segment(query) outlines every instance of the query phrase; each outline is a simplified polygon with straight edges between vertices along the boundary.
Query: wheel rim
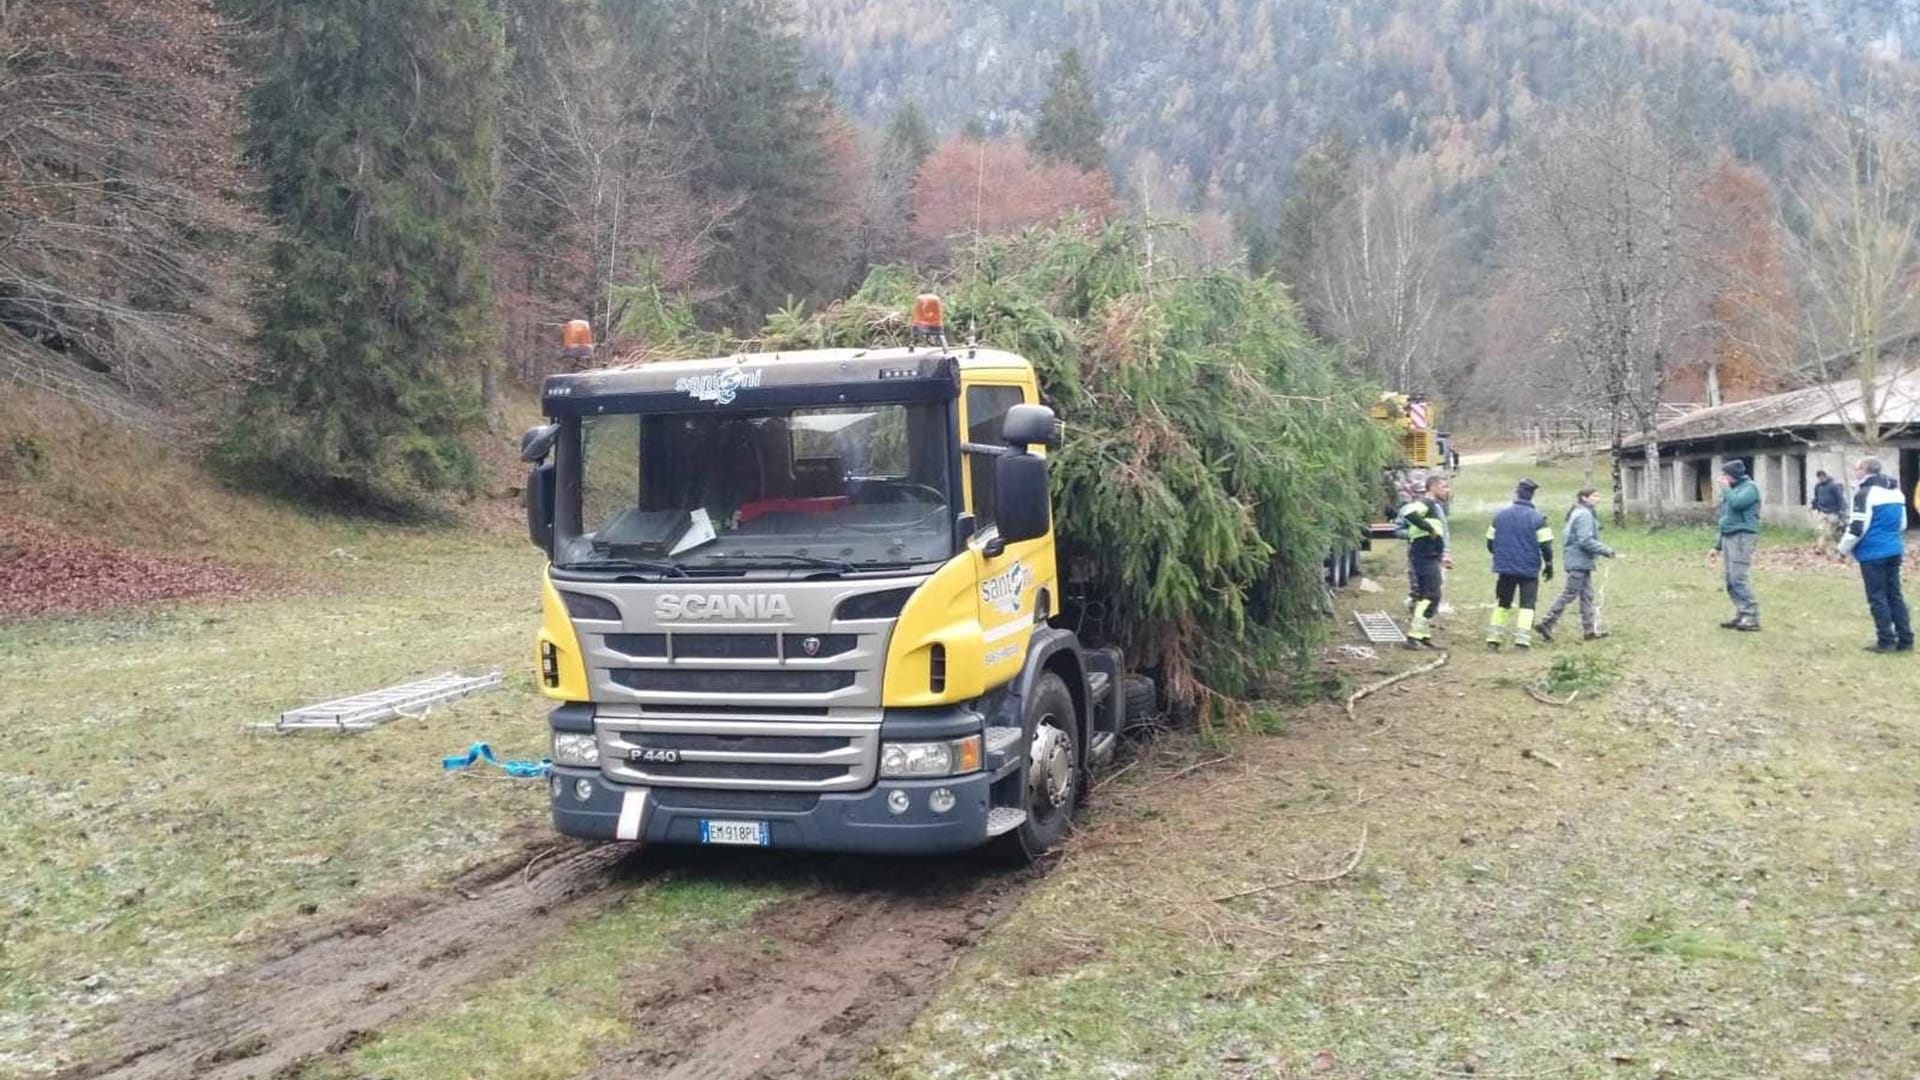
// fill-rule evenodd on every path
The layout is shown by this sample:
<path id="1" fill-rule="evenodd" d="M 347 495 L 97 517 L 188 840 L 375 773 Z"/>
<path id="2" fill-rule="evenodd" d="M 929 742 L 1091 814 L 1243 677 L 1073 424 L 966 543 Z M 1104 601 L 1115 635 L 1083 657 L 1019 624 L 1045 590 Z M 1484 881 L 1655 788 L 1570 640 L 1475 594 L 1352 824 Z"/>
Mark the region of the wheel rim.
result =
<path id="1" fill-rule="evenodd" d="M 1029 804 L 1036 817 L 1049 818 L 1061 812 L 1072 800 L 1075 782 L 1072 739 L 1054 715 L 1048 714 L 1037 723 L 1030 749 L 1028 781 Z"/>

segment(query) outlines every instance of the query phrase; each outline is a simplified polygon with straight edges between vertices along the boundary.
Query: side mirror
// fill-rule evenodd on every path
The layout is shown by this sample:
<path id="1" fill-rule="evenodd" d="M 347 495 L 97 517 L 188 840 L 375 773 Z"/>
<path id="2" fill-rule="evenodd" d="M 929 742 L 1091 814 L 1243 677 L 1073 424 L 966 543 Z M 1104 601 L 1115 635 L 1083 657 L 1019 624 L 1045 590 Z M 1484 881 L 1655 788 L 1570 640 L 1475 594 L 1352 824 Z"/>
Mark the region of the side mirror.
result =
<path id="1" fill-rule="evenodd" d="M 529 537 L 534 546 L 551 553 L 554 535 L 556 467 L 553 463 L 544 463 L 529 471 L 526 487 L 526 514 Z"/>
<path id="2" fill-rule="evenodd" d="M 520 454 L 522 461 L 531 464 L 537 464 L 547 457 L 552 448 L 560 430 L 558 424 L 547 424 L 528 429 L 522 436 Z"/>
<path id="3" fill-rule="evenodd" d="M 1045 405 L 1019 404 L 1010 408 L 1003 422 L 1002 438 L 1005 443 L 1019 450 L 1024 450 L 1035 443 L 1051 447 L 1057 445 L 1055 413 Z"/>
<path id="4" fill-rule="evenodd" d="M 995 459 L 995 517 L 1000 541 L 1010 544 L 1044 537 L 1050 530 L 1050 505 L 1048 464 L 1046 459 L 1030 453 L 1020 452 Z"/>

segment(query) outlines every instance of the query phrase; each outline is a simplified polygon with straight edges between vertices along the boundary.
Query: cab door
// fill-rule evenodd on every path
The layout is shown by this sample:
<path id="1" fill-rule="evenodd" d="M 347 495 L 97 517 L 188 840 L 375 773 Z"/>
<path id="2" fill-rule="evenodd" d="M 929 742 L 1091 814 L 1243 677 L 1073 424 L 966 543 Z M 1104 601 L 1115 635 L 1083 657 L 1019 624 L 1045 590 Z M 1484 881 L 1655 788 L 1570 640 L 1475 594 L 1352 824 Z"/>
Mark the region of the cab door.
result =
<path id="1" fill-rule="evenodd" d="M 1001 545 L 994 519 L 995 466 L 997 457 L 980 451 L 965 454 L 968 507 L 977 524 L 969 544 L 976 567 L 978 612 L 982 635 L 985 687 L 1000 686 L 1022 672 L 1032 629 L 1051 615 L 1058 595 L 1052 534 L 1015 544 Z M 962 419 L 966 443 L 984 447 L 1003 447 L 1002 424 L 1012 405 L 1038 402 L 1034 385 L 1009 373 L 1005 378 L 966 382 L 962 392 Z"/>

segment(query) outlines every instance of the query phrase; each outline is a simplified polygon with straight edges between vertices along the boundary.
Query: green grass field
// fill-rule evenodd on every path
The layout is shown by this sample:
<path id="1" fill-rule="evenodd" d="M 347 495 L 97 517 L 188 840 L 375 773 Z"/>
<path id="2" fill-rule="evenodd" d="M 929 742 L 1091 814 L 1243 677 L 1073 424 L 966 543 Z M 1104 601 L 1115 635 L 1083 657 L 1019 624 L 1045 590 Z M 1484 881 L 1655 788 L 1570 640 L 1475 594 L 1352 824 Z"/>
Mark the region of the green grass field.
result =
<path id="1" fill-rule="evenodd" d="M 0 1070 L 43 1064 L 65 1034 L 125 1001 L 166 991 L 245 958 L 273 931 L 343 915 L 360 898 L 415 888 L 501 851 L 509 831 L 544 821 L 542 786 L 443 774 L 438 758 L 484 739 L 508 756 L 539 757 L 545 741 L 544 709 L 531 687 L 529 642 L 538 617 L 536 553 L 521 543 L 428 530 L 366 532 L 327 529 L 310 549 L 286 551 L 281 564 L 305 574 L 309 585 L 293 594 L 239 603 L 169 605 L 114 614 L 0 624 L 0 725 L 9 733 L 0 753 L 8 811 L 0 820 L 0 847 L 11 865 L 0 886 L 6 948 L 0 956 Z M 478 673 L 502 668 L 507 686 L 359 736 L 257 733 L 248 726 L 289 708 L 450 670 Z"/>
<path id="2" fill-rule="evenodd" d="M 940 1077 L 1903 1077 L 1920 1073 L 1920 876 L 1914 778 L 1920 775 L 1920 718 L 1910 706 L 1920 661 L 1861 653 L 1871 634 L 1855 573 L 1786 556 L 1798 535 L 1769 533 L 1756 583 L 1767 631 L 1753 636 L 1716 629 L 1728 610 L 1703 530 L 1608 530 L 1624 557 L 1603 576 L 1610 640 L 1489 656 L 1478 647 L 1492 585 L 1478 537 L 1523 468 L 1544 484 L 1539 505 L 1557 521 L 1581 480 L 1579 470 L 1507 464 L 1464 472 L 1456 494 L 1457 569 L 1449 576 L 1451 662 L 1360 703 L 1355 721 L 1325 706 L 1295 717 L 1286 736 L 1244 740 L 1231 759 L 1167 784 L 1164 770 L 1135 770 L 1114 785 L 1062 867 L 966 964 L 905 1038 L 869 1063 L 864 1080 Z M 1352 599 L 1397 613 L 1405 582 L 1401 548 L 1383 545 L 1366 559 L 1385 590 Z M 1568 708 L 1542 704 L 1524 692 L 1555 668 L 1582 692 Z M 1357 685 L 1425 659 L 1395 652 L 1343 672 Z"/>
<path id="3" fill-rule="evenodd" d="M 1625 556 L 1600 577 L 1611 640 L 1489 657 L 1477 647 L 1492 587 L 1477 537 L 1522 470 L 1544 483 L 1540 505 L 1557 522 L 1581 473 L 1503 465 L 1466 471 L 1455 495 L 1460 564 L 1448 579 L 1450 663 L 1363 701 L 1351 721 L 1336 707 L 1261 707 L 1261 735 L 1211 745 L 1176 737 L 1104 786 L 1056 871 L 966 959 L 913 1029 L 871 1057 L 862 1077 L 1905 1076 L 1920 1072 L 1916 794 L 1919 663 L 1860 652 L 1870 635 L 1855 573 L 1798 557 L 1802 535 L 1768 533 L 1756 582 L 1768 630 L 1755 636 L 1717 630 L 1727 608 L 1705 530 L 1607 530 Z M 509 757 L 538 756 L 546 731 L 524 653 L 537 616 L 537 555 L 515 538 L 310 522 L 272 556 L 302 587 L 245 603 L 180 605 L 1 626 L 3 820 L 0 1072 L 38 1073 L 97 1047 L 72 1036 L 123 1007 L 249 960 L 286 931 L 346 915 L 368 899 L 426 886 L 546 832 L 539 785 L 445 775 L 438 758 L 484 738 Z M 629 988 L 680 946 L 723 934 L 791 884 L 697 874 L 664 876 L 544 942 L 535 963 L 426 1008 L 305 1076 L 567 1076 L 631 1038 Z M 359 737 L 256 735 L 246 727 L 293 705 L 445 670 L 505 668 L 507 687 Z M 1347 593 L 1342 604 L 1399 612 L 1402 552 L 1387 543 L 1366 558 L 1383 591 Z M 1359 661 L 1334 654 L 1328 680 L 1355 687 L 1427 659 L 1398 651 Z M 1557 708 L 1528 696 L 1531 687 L 1575 701 Z"/>

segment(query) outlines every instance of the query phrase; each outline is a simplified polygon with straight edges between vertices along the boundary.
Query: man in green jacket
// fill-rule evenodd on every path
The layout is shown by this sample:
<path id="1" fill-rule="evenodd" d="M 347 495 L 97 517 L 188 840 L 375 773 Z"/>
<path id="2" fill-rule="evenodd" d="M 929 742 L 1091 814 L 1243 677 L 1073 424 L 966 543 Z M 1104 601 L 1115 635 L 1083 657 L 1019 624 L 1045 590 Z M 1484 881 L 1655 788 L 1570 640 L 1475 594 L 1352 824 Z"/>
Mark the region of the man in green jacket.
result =
<path id="1" fill-rule="evenodd" d="M 1757 601 L 1752 591 L 1750 578 L 1759 527 L 1761 498 L 1758 488 L 1748 476 L 1744 462 L 1730 458 L 1715 481 L 1723 488 L 1719 509 L 1718 538 L 1709 558 L 1710 567 L 1724 555 L 1726 590 L 1734 606 L 1734 617 L 1718 624 L 1723 628 L 1745 631 L 1760 631 Z"/>

